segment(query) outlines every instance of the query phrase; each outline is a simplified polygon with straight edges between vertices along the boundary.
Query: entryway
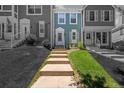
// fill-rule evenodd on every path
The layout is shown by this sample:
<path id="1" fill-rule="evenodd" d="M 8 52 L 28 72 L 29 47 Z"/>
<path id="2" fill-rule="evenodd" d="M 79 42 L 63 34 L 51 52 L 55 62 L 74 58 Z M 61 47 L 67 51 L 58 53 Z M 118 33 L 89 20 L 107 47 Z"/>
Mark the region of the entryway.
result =
<path id="1" fill-rule="evenodd" d="M 108 46 L 109 44 L 109 32 L 85 32 L 85 45 L 88 46 L 98 46 L 96 45 L 104 46 Z"/>
<path id="2" fill-rule="evenodd" d="M 56 42 L 56 46 L 64 46 L 65 45 L 64 38 L 64 29 L 60 27 L 56 29 L 56 39 L 55 37 L 56 41 L 55 44 Z"/>
<path id="3" fill-rule="evenodd" d="M 21 38 L 26 38 L 30 33 L 30 20 L 25 18 L 24 18 L 20 20 L 20 26 Z"/>

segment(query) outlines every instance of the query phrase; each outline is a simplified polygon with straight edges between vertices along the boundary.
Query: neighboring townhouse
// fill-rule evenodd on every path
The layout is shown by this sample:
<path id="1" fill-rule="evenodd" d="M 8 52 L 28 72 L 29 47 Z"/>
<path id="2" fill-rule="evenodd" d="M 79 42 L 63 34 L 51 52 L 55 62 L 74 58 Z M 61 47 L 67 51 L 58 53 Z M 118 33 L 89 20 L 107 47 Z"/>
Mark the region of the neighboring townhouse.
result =
<path id="1" fill-rule="evenodd" d="M 9 48 L 13 46 L 11 45 L 17 43 L 18 39 L 19 41 L 18 30 L 18 6 L 16 5 L 0 5 L 0 48 Z M 12 41 L 13 39 L 13 43 Z"/>
<path id="2" fill-rule="evenodd" d="M 110 48 L 111 46 L 111 29 L 113 29 L 115 25 L 115 18 L 114 13 L 115 15 L 114 7 L 111 5 L 87 5 L 86 7 L 85 5 L 83 12 L 84 10 L 83 15 L 83 41 L 85 46 L 101 47 L 102 49 L 102 47 L 106 48 Z"/>
<path id="3" fill-rule="evenodd" d="M 22 32 L 23 37 L 24 37 L 29 34 L 31 34 L 35 35 L 38 39 L 38 42 L 39 40 L 42 44 L 42 41 L 46 40 L 50 41 L 51 25 L 51 6 L 49 5 L 19 5 L 18 8 L 19 14 L 18 12 L 19 17 L 18 15 L 19 25 L 19 32 Z"/>
<path id="4" fill-rule="evenodd" d="M 81 10 L 76 8 L 55 8 L 54 6 L 53 13 L 53 25 L 52 40 L 52 46 L 53 48 L 57 47 L 61 47 L 68 48 L 69 46 L 72 47 L 77 47 L 78 42 L 82 41 L 81 40 L 82 26 L 81 16 L 82 18 Z"/>
<path id="5" fill-rule="evenodd" d="M 112 41 L 113 45 L 117 43 L 118 42 L 123 43 L 119 41 L 124 41 L 124 9 L 119 8 L 122 7 L 120 6 L 121 7 L 116 6 L 114 7 L 116 7 L 116 11 L 115 16 L 116 17 L 115 24 L 115 28 L 112 29 Z M 118 43 L 118 45 L 119 45 L 119 44 Z"/>

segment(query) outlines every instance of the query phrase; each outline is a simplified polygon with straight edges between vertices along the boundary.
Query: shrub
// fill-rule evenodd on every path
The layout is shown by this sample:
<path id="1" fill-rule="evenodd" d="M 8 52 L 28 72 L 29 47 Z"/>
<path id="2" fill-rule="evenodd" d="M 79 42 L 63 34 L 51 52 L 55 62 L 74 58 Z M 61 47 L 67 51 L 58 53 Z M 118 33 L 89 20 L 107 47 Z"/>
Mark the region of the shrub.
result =
<path id="1" fill-rule="evenodd" d="M 44 47 L 50 50 L 51 49 L 51 45 L 49 41 L 49 39 L 48 41 L 47 39 L 43 41 L 42 44 Z"/>
<path id="2" fill-rule="evenodd" d="M 35 35 L 31 34 L 26 38 L 26 44 L 30 45 L 34 45 L 37 41 L 37 37 Z"/>
<path id="3" fill-rule="evenodd" d="M 82 42 L 80 42 L 82 41 L 78 42 L 78 48 L 81 49 L 85 49 Z"/>

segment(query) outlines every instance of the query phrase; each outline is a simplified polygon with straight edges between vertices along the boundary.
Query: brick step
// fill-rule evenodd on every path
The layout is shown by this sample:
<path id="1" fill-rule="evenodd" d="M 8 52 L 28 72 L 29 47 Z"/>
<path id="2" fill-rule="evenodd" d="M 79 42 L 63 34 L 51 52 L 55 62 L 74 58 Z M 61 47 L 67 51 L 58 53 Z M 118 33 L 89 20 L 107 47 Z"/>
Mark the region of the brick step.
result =
<path id="1" fill-rule="evenodd" d="M 74 74 L 72 69 L 70 65 L 71 64 L 48 64 L 44 66 L 40 71 L 40 75 L 45 76 L 73 76 L 73 74 Z"/>
<path id="2" fill-rule="evenodd" d="M 44 76 L 73 76 L 74 75 L 73 71 L 43 71 L 39 73 L 41 74 L 39 75 Z"/>

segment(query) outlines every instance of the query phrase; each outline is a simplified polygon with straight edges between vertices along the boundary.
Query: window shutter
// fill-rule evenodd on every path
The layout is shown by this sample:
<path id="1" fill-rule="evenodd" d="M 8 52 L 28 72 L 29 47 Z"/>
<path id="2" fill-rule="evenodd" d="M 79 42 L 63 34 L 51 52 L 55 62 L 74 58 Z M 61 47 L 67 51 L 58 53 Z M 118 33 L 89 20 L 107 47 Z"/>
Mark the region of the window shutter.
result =
<path id="1" fill-rule="evenodd" d="M 110 22 L 113 21 L 113 11 L 111 10 L 110 9 L 109 14 Z"/>
<path id="2" fill-rule="evenodd" d="M 86 21 L 89 21 L 89 11 L 87 9 L 86 14 Z"/>
<path id="3" fill-rule="evenodd" d="M 98 21 L 98 11 L 95 11 L 95 21 Z"/>
<path id="4" fill-rule="evenodd" d="M 101 19 L 102 23 L 104 20 L 104 13 L 103 12 L 105 11 L 101 10 Z"/>

